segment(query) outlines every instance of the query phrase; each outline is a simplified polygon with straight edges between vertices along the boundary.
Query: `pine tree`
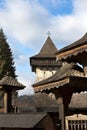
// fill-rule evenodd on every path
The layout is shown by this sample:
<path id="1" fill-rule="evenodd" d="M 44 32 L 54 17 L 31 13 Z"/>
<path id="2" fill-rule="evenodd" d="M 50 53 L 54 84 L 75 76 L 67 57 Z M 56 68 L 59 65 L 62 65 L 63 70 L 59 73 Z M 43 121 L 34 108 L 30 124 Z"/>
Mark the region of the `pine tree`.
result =
<path id="1" fill-rule="evenodd" d="M 2 79 L 8 72 L 8 75 L 13 77 L 16 78 L 15 71 L 14 62 L 13 57 L 10 46 L 9 45 L 7 42 L 7 39 L 2 29 L 0 29 L 0 79 Z"/>
<path id="2" fill-rule="evenodd" d="M 2 29 L 0 29 L 0 80 L 6 75 L 8 74 L 8 76 L 13 76 L 11 77 L 16 78 L 15 71 L 15 69 L 13 57 L 10 46 L 9 45 L 7 42 L 7 39 Z M 0 92 L 0 107 L 3 107 L 3 93 L 5 92 L 1 91 Z M 16 92 L 12 92 L 12 101 L 16 98 L 15 93 L 16 95 Z"/>

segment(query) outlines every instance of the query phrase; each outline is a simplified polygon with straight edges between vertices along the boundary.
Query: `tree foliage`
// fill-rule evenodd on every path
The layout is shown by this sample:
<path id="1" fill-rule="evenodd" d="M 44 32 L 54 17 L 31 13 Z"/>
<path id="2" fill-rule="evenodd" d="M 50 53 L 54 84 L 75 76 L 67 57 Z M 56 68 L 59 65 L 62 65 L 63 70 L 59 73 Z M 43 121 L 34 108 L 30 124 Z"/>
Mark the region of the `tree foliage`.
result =
<path id="1" fill-rule="evenodd" d="M 15 78 L 16 77 L 15 72 L 14 62 L 13 57 L 10 46 L 9 45 L 7 42 L 7 39 L 2 29 L 0 29 L 0 79 L 2 79 L 4 75 L 6 75 L 8 72 L 8 75 L 14 77 Z"/>
<path id="2" fill-rule="evenodd" d="M 8 74 L 8 76 L 13 76 L 11 77 L 16 78 L 15 71 L 15 69 L 13 57 L 10 46 L 9 45 L 7 41 L 7 39 L 2 29 L 0 29 L 0 80 L 6 75 Z M 3 93 L 5 92 L 1 91 L 0 92 L 0 107 L 3 107 Z M 16 92 L 13 92 L 12 95 L 12 101 L 15 97 Z"/>

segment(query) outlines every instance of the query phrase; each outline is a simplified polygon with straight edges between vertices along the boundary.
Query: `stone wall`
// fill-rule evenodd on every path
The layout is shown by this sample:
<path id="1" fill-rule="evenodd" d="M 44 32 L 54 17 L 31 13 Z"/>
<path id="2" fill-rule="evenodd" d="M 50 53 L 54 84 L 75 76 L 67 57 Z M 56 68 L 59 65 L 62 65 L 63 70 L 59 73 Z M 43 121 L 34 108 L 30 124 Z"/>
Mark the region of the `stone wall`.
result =
<path id="1" fill-rule="evenodd" d="M 50 68 L 44 67 L 42 68 L 38 67 L 40 68 L 36 68 L 36 81 L 38 82 L 47 78 L 53 75 L 57 70 L 57 68 Z"/>

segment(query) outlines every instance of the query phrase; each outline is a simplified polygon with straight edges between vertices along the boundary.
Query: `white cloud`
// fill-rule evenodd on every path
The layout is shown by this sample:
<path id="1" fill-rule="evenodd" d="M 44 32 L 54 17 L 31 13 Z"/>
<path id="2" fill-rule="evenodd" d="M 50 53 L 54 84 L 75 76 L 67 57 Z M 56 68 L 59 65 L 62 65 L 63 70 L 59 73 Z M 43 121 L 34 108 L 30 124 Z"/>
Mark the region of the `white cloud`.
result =
<path id="1" fill-rule="evenodd" d="M 30 43 L 32 40 L 32 39 L 36 39 L 38 33 L 39 35 L 44 29 L 43 24 L 46 27 L 48 27 L 48 23 L 49 19 L 48 21 L 49 16 L 47 10 L 42 7 L 38 2 L 31 2 L 27 0 L 26 1 L 24 0 L 6 0 L 5 7 L 0 10 L 0 17 L 1 17 L 0 21 L 0 25 L 9 33 L 9 35 L 13 37 L 20 42 L 26 44 Z"/>
<path id="2" fill-rule="evenodd" d="M 39 41 L 41 45 L 41 33 L 45 35 L 45 34 L 49 29 L 58 41 L 59 39 L 59 42 L 62 41 L 66 43 L 67 42 L 73 41 L 86 32 L 87 24 L 87 19 L 86 15 L 87 11 L 87 1 L 85 0 L 73 0 L 73 10 L 72 14 L 60 16 L 61 15 L 55 16 L 51 15 L 48 10 L 45 9 L 38 1 L 39 0 L 31 0 L 33 1 L 27 0 L 6 0 L 5 7 L 0 10 L 0 15 L 1 19 L 0 20 L 0 24 L 10 36 L 14 38 L 21 43 L 26 44 L 28 44 L 28 46 L 35 46 L 35 47 L 39 45 Z M 60 2 L 60 0 L 51 0 L 50 2 L 53 4 L 57 4 L 57 2 Z M 68 1 L 64 0 L 62 2 L 66 2 Z M 49 0 L 48 1 L 49 3 Z"/>
<path id="3" fill-rule="evenodd" d="M 26 64 L 27 61 L 28 63 L 29 59 L 29 55 L 25 56 L 27 55 L 18 55 L 18 57 L 16 59 L 16 64 L 20 65 L 21 63 L 22 66 Z"/>
<path id="4" fill-rule="evenodd" d="M 85 0 L 81 1 L 83 0 L 74 0 L 73 3 L 74 8 L 74 12 L 78 15 L 81 15 L 86 14 L 87 10 L 87 1 Z"/>
<path id="5" fill-rule="evenodd" d="M 86 33 L 87 29 L 87 16 L 86 18 L 87 10 L 87 1 L 85 0 L 81 1 L 83 0 L 74 0 L 73 3 L 73 10 L 72 14 L 60 16 L 61 15 L 55 16 L 52 17 L 52 18 L 50 30 L 53 30 L 51 31 L 55 33 L 54 34 L 56 41 L 60 41 L 58 42 L 64 44 L 60 46 L 62 47 L 65 46 L 66 43 L 70 44 L 73 40 L 73 42 L 79 38 Z"/>
<path id="6" fill-rule="evenodd" d="M 26 95 L 24 94 L 29 95 L 34 94 L 34 90 L 31 86 L 32 83 L 30 82 L 35 79 L 30 79 L 29 76 L 29 74 L 26 74 L 26 77 L 24 74 L 20 74 L 22 75 L 18 78 L 18 81 L 22 83 L 24 86 L 25 84 L 25 88 L 23 90 L 19 90 L 18 93 L 20 95 Z"/>

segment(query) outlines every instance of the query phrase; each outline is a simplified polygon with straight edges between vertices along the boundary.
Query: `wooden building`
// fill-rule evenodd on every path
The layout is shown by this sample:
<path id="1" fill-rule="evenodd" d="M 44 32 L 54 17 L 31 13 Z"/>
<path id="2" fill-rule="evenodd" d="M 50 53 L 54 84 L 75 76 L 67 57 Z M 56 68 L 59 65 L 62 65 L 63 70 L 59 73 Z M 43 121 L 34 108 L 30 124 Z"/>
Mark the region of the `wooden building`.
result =
<path id="1" fill-rule="evenodd" d="M 60 50 L 55 53 L 57 61 L 57 62 L 61 60 L 62 64 L 63 65 L 59 68 L 58 68 L 57 72 L 50 77 L 42 81 L 36 83 L 32 85 L 34 88 L 36 93 L 37 92 L 42 92 L 51 93 L 55 94 L 55 96 L 59 105 L 59 119 L 61 120 L 62 124 L 62 130 L 77 130 L 81 129 L 82 130 L 86 130 L 87 128 L 87 116 L 82 115 L 78 115 L 79 113 L 74 113 L 77 115 L 73 116 L 72 114 L 74 114 L 73 112 L 69 113 L 69 107 L 68 107 L 71 100 L 72 94 L 77 92 L 79 93 L 85 91 L 87 91 L 87 54 L 87 34 L 85 34 L 82 38 L 68 46 L 67 46 Z M 67 121 L 69 123 L 66 123 L 66 119 Z M 80 113 L 80 114 L 84 114 L 82 113 L 84 112 Z M 71 114 L 71 116 L 69 115 Z"/>
<path id="2" fill-rule="evenodd" d="M 53 121 L 49 115 L 45 113 L 40 113 L 40 112 L 38 113 L 27 113 L 25 114 L 21 113 L 17 114 L 19 113 L 14 114 L 10 113 L 12 114 L 0 114 L 0 130 L 49 130 L 47 129 L 52 130 L 57 130 L 55 125 L 54 125 Z"/>

